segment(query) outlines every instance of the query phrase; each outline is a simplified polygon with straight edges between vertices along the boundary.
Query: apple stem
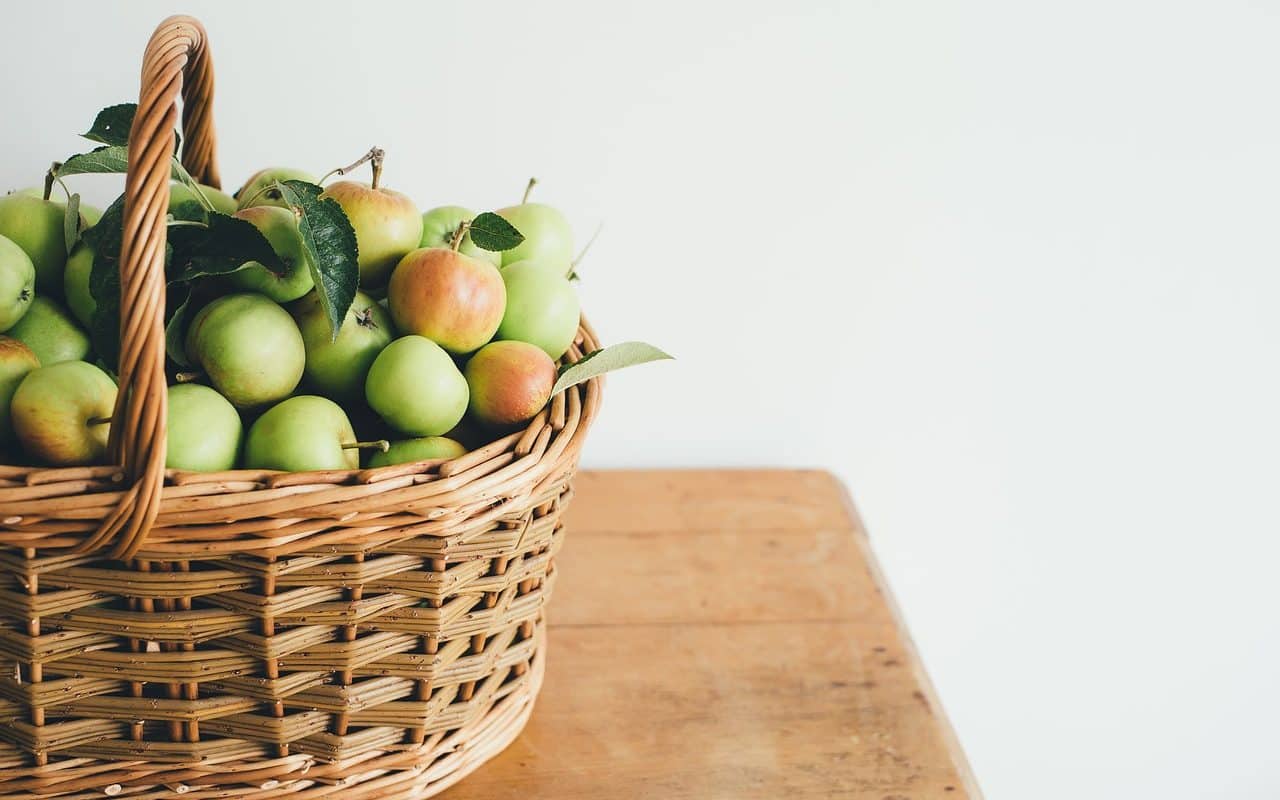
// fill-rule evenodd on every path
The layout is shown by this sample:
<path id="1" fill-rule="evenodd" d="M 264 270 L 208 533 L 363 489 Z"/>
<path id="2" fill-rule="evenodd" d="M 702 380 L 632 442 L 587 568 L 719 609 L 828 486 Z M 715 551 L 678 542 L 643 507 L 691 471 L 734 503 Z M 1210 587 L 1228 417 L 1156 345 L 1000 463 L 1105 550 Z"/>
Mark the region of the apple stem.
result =
<path id="1" fill-rule="evenodd" d="M 521 200 L 521 204 L 527 203 L 532 190 L 537 183 L 536 177 L 531 177 L 528 182 L 525 189 Z"/>
<path id="2" fill-rule="evenodd" d="M 94 426 L 111 423 L 113 417 L 92 417 L 87 420 L 87 425 Z"/>
<path id="3" fill-rule="evenodd" d="M 175 380 L 179 383 L 188 383 L 196 381 L 203 377 L 205 373 L 198 371 L 190 371 L 186 372 L 179 372 L 175 374 Z"/>
<path id="4" fill-rule="evenodd" d="M 334 176 L 344 176 L 368 162 L 372 162 L 373 176 L 371 187 L 377 189 L 381 176 L 382 162 L 385 156 L 385 151 L 375 145 L 365 154 L 354 162 L 344 167 L 337 168 L 324 175 L 319 181 L 321 185 Z"/>
<path id="5" fill-rule="evenodd" d="M 450 247 L 453 251 L 457 252 L 470 226 L 470 221 L 465 220 L 460 223 L 450 239 Z"/>
<path id="6" fill-rule="evenodd" d="M 43 200 L 47 201 L 50 199 L 54 182 L 56 178 L 56 170 L 61 166 L 61 162 L 53 162 L 45 177 L 43 193 Z"/>
<path id="7" fill-rule="evenodd" d="M 384 453 L 389 451 L 390 443 L 388 440 L 382 439 L 371 441 L 359 441 L 351 443 L 342 444 L 341 449 L 377 449 Z"/>

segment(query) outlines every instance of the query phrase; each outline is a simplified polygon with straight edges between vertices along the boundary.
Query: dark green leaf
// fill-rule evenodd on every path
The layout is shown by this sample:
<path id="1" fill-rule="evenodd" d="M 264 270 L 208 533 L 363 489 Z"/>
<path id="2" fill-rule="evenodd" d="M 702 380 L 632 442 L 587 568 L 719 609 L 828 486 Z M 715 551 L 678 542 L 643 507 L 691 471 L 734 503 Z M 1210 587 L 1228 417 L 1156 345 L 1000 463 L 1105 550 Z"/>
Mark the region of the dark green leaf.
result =
<path id="1" fill-rule="evenodd" d="M 660 349 L 643 342 L 625 342 L 594 351 L 573 364 L 567 364 L 561 367 L 559 376 L 552 391 L 553 395 L 573 386 L 600 375 L 626 367 L 658 360 L 674 358 Z"/>
<path id="2" fill-rule="evenodd" d="M 175 220 L 204 223 L 206 220 L 206 210 L 198 201 L 194 200 L 185 200 L 170 208 L 170 213 Z"/>
<path id="3" fill-rule="evenodd" d="M 73 193 L 69 197 L 64 210 L 63 230 L 65 247 L 69 254 L 80 236 L 80 197 L 78 193 Z"/>
<path id="4" fill-rule="evenodd" d="M 494 252 L 499 252 L 513 249 L 522 243 L 525 237 L 503 217 L 491 212 L 485 212 L 476 216 L 470 223 L 469 231 L 473 242 L 482 249 Z"/>
<path id="5" fill-rule="evenodd" d="M 317 185 L 295 180 L 273 184 L 288 205 L 298 217 L 299 230 L 309 255 L 309 264 L 317 290 L 317 294 L 330 322 L 332 338 L 336 338 L 355 295 L 359 279 L 358 252 L 355 233 L 341 206 L 331 198 L 319 198 L 323 189 Z"/>
<path id="6" fill-rule="evenodd" d="M 128 149 L 122 145 L 111 145 L 97 148 L 87 153 L 71 156 L 54 171 L 58 178 L 79 174 L 101 174 L 126 173 L 128 164 Z M 196 183 L 177 160 L 173 158 L 171 168 L 171 177 L 176 180 L 180 180 L 189 185 Z"/>
<path id="7" fill-rule="evenodd" d="M 94 251 L 94 259 L 90 279 L 90 292 L 96 305 L 89 333 L 95 352 L 109 365 L 117 365 L 119 357 L 120 300 L 119 258 L 122 240 L 124 199 L 121 195 L 106 209 L 99 223 L 83 233 L 85 241 Z"/>
<path id="8" fill-rule="evenodd" d="M 137 108 L 137 103 L 126 103 L 108 107 L 99 112 L 90 130 L 82 136 L 87 139 L 108 145 L 126 145 Z"/>
<path id="9" fill-rule="evenodd" d="M 168 231 L 168 240 L 173 249 L 169 265 L 170 281 L 189 281 L 202 276 L 219 275 L 237 271 L 249 262 L 257 262 L 273 272 L 282 274 L 288 269 L 260 231 L 247 220 L 211 211 L 208 215 L 208 225 L 189 225 L 171 226 Z"/>
<path id="10" fill-rule="evenodd" d="M 192 310 L 191 303 L 192 290 L 190 284 L 176 284 L 171 287 L 168 306 L 174 309 L 165 327 L 166 351 L 169 358 L 182 367 L 189 369 L 192 365 L 187 357 L 185 347 L 185 336 Z"/>

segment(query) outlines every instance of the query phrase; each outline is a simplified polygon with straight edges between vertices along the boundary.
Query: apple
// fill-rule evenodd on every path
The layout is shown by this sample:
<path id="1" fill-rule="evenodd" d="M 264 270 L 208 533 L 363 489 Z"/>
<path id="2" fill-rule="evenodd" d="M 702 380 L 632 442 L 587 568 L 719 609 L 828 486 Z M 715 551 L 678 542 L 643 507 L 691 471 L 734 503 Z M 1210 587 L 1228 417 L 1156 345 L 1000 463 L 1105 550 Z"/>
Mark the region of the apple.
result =
<path id="1" fill-rule="evenodd" d="M 82 198 L 79 209 L 82 227 L 91 227 L 100 221 L 103 211 L 91 205 L 84 203 Z M 42 199 L 44 195 L 43 187 L 27 187 L 14 193 Z M 65 210 L 67 200 L 59 199 L 55 193 L 49 200 Z"/>
<path id="2" fill-rule="evenodd" d="M 83 361 L 69 361 L 35 368 L 22 380 L 12 398 L 10 412 L 14 432 L 24 451 L 38 461 L 56 466 L 70 466 L 100 463 L 105 459 L 110 426 L 108 422 L 113 412 L 117 389 L 111 378 L 98 367 Z"/>
<path id="3" fill-rule="evenodd" d="M 393 341 L 377 356 L 369 370 L 366 382 L 366 398 L 370 406 L 385 422 L 398 431 L 411 436 L 436 436 L 447 432 L 459 422 L 465 413 L 468 399 L 467 383 L 450 356 L 439 345 L 422 336 L 408 335 Z"/>
<path id="4" fill-rule="evenodd" d="M 90 283 L 95 253 L 83 240 L 73 250 L 67 261 L 64 276 L 64 292 L 67 306 L 79 322 L 87 328 L 92 325 L 93 314 L 96 309 L 96 302 L 91 294 Z"/>
<path id="5" fill-rule="evenodd" d="M 525 238 L 516 248 L 502 252 L 502 267 L 524 260 L 531 259 L 563 266 L 563 273 L 567 276 L 574 253 L 572 229 L 563 214 L 555 208 L 543 204 L 526 202 L 519 205 L 501 209 L 495 212 L 511 223 Z"/>
<path id="6" fill-rule="evenodd" d="M 316 176 L 306 171 L 285 167 L 275 167 L 261 170 L 253 174 L 243 186 L 234 194 L 239 209 L 260 205 L 286 207 L 287 205 L 277 190 L 267 188 L 277 182 L 285 182 L 291 180 L 298 180 L 314 184 L 318 181 Z"/>
<path id="7" fill-rule="evenodd" d="M 173 181 L 170 186 L 169 213 L 180 219 L 189 219 L 193 216 L 184 213 L 184 205 L 195 203 L 203 210 L 204 206 L 187 185 L 181 182 Z M 216 212 L 228 215 L 233 214 L 237 209 L 237 204 L 235 199 L 218 189 L 202 184 L 198 184 L 202 193 Z M 193 218 L 197 219 L 203 219 L 203 212 Z"/>
<path id="8" fill-rule="evenodd" d="M 553 360 L 560 358 L 569 348 L 577 334 L 580 318 L 580 306 L 576 292 L 559 264 L 546 263 L 533 260 L 514 262 L 502 270 L 502 277 L 506 288 L 507 300 L 504 316 L 496 334 L 497 339 L 522 341 L 541 347 Z"/>
<path id="9" fill-rule="evenodd" d="M 341 205 L 356 234 L 361 287 L 376 288 L 383 286 L 398 262 L 408 253 L 418 247 L 422 237 L 423 220 L 413 201 L 404 194 L 355 181 L 339 181 L 328 186 L 320 197 L 333 199 Z"/>
<path id="10" fill-rule="evenodd" d="M 371 468 L 438 459 L 450 460 L 464 455 L 467 451 L 462 444 L 452 439 L 441 436 L 429 436 L 391 442 L 387 451 L 383 452 L 374 451 L 366 465 Z"/>
<path id="11" fill-rule="evenodd" d="M 14 438 L 10 417 L 10 407 L 13 395 L 18 386 L 28 373 L 40 366 L 39 358 L 24 343 L 7 336 L 0 336 L 0 448 L 12 443 Z"/>
<path id="12" fill-rule="evenodd" d="M 67 361 L 83 360 L 90 354 L 91 341 L 69 312 L 53 300 L 41 296 L 33 299 L 26 314 L 7 331 L 8 335 L 25 343 L 36 355 L 44 367 Z"/>
<path id="13" fill-rule="evenodd" d="M 305 376 L 308 385 L 319 393 L 347 404 L 363 399 L 366 376 L 375 358 L 391 342 L 395 335 L 390 316 L 385 309 L 366 294 L 357 292 L 336 339 L 332 338 L 329 319 L 314 291 L 297 302 L 292 311 L 302 335 L 306 352 Z"/>
<path id="14" fill-rule="evenodd" d="M 557 376 L 556 364 L 540 347 L 519 341 L 496 341 L 487 345 L 475 354 L 466 365 L 465 374 L 470 393 L 469 410 L 474 418 L 491 427 L 510 428 L 528 421 L 538 414 L 550 399 Z"/>
<path id="15" fill-rule="evenodd" d="M 442 206 L 423 213 L 423 231 L 420 242 L 420 247 L 439 247 L 450 248 L 454 234 L 462 223 L 472 221 L 476 215 L 475 211 L 459 206 Z M 482 249 L 473 243 L 470 233 L 466 233 L 457 251 L 464 254 L 490 263 L 496 266 L 501 266 L 501 253 Z"/>
<path id="16" fill-rule="evenodd" d="M 506 302 L 506 291 L 501 274 L 493 265 L 446 248 L 422 248 L 409 253 L 396 267 L 388 286 L 388 303 L 393 320 L 400 331 L 427 337 L 452 353 L 461 354 L 472 352 L 491 340 L 502 320 Z"/>
<path id="17" fill-rule="evenodd" d="M 329 399 L 311 395 L 299 395 L 285 400 L 266 411 L 251 426 L 245 445 L 245 464 L 246 468 L 292 471 L 342 470 L 359 468 L 359 455 L 352 426 L 342 408 Z"/>
<path id="18" fill-rule="evenodd" d="M 298 219 L 290 209 L 272 206 L 255 206 L 235 212 L 235 216 L 250 223 L 261 232 L 283 264 L 285 272 L 279 275 L 257 261 L 251 261 L 228 276 L 230 282 L 239 289 L 260 292 L 281 304 L 295 300 L 312 290 L 314 283 L 310 257 L 298 226 Z"/>
<path id="19" fill-rule="evenodd" d="M 212 385 L 236 407 L 245 408 L 276 402 L 288 396 L 301 381 L 305 360 L 305 349 L 301 334 L 292 317 L 282 308 L 265 295 L 254 293 L 237 293 L 220 297 L 203 308 L 193 319 L 187 332 L 185 345 L 188 358 L 202 369 Z"/>
<path id="20" fill-rule="evenodd" d="M 0 236 L 5 236 L 19 246 L 29 257 L 35 268 L 37 289 L 41 294 L 57 296 L 61 291 L 67 253 L 63 231 L 64 208 L 53 202 L 21 193 L 13 193 L 0 198 Z"/>
<path id="21" fill-rule="evenodd" d="M 187 383 L 168 387 L 168 416 L 165 466 L 170 469 L 204 472 L 215 472 L 233 469 L 239 454 L 242 431 L 242 423 L 238 413 L 228 400 L 210 387 Z"/>
<path id="22" fill-rule="evenodd" d="M 0 234 L 0 331 L 5 331 L 11 328 L 27 313 L 34 297 L 36 273 L 31 260 L 25 251 L 10 239 Z"/>

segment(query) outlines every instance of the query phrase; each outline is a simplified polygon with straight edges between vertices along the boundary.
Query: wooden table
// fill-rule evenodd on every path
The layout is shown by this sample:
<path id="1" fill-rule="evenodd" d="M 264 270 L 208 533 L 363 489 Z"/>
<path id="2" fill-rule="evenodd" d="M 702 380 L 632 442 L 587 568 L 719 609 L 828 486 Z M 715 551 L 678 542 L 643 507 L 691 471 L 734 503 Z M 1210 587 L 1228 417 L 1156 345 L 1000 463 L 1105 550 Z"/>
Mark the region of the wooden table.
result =
<path id="1" fill-rule="evenodd" d="M 724 800 L 824 798 L 980 798 L 980 792 L 893 603 L 846 491 L 831 474 L 817 471 L 720 471 L 591 471 L 580 475 L 551 610 L 548 672 L 538 705 L 524 734 L 498 758 L 441 796 L 447 800 L 551 799 L 562 800 Z"/>

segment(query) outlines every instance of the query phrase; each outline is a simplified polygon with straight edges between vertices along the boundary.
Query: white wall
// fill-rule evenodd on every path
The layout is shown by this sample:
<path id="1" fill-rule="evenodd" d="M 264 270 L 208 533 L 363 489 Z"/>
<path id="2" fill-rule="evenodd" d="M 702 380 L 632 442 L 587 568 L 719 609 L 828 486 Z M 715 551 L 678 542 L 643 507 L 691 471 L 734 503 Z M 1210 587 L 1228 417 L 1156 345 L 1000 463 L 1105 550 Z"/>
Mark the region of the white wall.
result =
<path id="1" fill-rule="evenodd" d="M 649 338 L 681 358 L 611 379 L 607 410 L 588 453 L 592 466 L 817 464 L 837 471 L 852 488 L 946 705 L 991 798 L 1170 797 L 1276 798 L 1280 790 L 1274 719 L 1280 711 L 1280 590 L 1276 590 L 1280 297 L 1279 15 L 1274 4 L 1231 2 L 723 2 L 415 4 L 187 2 L 33 3 L 7 8 L 1 38 L 0 187 L 37 183 L 48 161 L 72 152 L 96 108 L 135 97 L 140 52 L 152 26 L 173 9 L 198 14 L 210 29 L 220 82 L 217 111 L 224 175 L 234 184 L 258 166 L 285 163 L 325 171 L 380 143 L 390 152 L 386 179 L 427 205 L 454 201 L 490 208 L 516 201 L 528 174 L 543 180 L 537 196 L 570 212 L 584 240 L 602 219 L 606 229 L 582 269 L 585 303 L 607 339 Z"/>

